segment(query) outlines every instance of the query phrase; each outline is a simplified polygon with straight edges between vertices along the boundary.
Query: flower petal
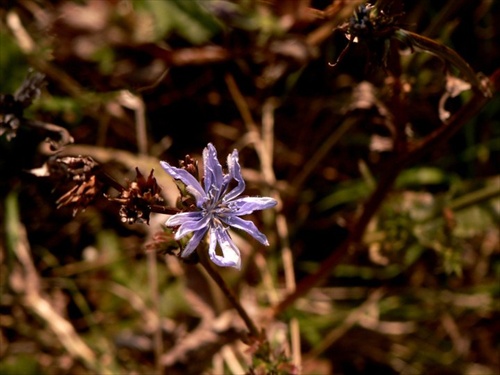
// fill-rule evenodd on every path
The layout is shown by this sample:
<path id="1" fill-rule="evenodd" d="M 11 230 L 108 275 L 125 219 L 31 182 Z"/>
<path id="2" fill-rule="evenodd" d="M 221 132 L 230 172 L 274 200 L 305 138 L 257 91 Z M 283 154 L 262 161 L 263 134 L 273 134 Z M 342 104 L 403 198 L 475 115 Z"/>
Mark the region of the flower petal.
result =
<path id="1" fill-rule="evenodd" d="M 204 229 L 194 232 L 193 236 L 188 242 L 186 246 L 183 250 L 181 254 L 181 257 L 187 257 L 196 249 L 208 230 L 208 228 L 204 228 Z"/>
<path id="2" fill-rule="evenodd" d="M 230 174 L 223 176 L 228 179 L 225 181 L 225 185 L 228 186 L 231 179 L 233 179 L 237 182 L 237 186 L 235 187 L 223 197 L 224 202 L 227 202 L 239 196 L 245 189 L 245 183 L 242 176 L 241 172 L 241 168 L 239 162 L 239 157 L 238 152 L 235 148 L 232 153 L 233 154 L 228 155 L 227 162 L 229 173 Z"/>
<path id="3" fill-rule="evenodd" d="M 173 215 L 166 221 L 165 225 L 168 227 L 172 227 L 179 226 L 183 224 L 188 221 L 196 221 L 200 220 L 203 214 L 202 211 L 195 211 L 193 212 L 183 212 L 177 213 Z"/>
<path id="4" fill-rule="evenodd" d="M 207 195 L 208 195 L 216 201 L 218 201 L 222 192 L 223 183 L 224 183 L 222 167 L 217 158 L 217 153 L 215 148 L 210 142 L 203 151 L 204 171 L 204 179 L 205 191 Z"/>
<path id="5" fill-rule="evenodd" d="M 225 228 L 220 225 L 211 228 L 210 238 L 209 255 L 212 262 L 222 267 L 233 267 L 239 270 L 241 267 L 241 259 L 240 252 L 230 237 Z M 216 245 L 218 241 L 222 252 L 223 256 L 216 254 Z"/>
<path id="6" fill-rule="evenodd" d="M 174 179 L 182 181 L 186 186 L 187 191 L 195 197 L 198 207 L 201 207 L 207 197 L 202 187 L 195 177 L 188 172 L 184 169 L 174 167 L 164 161 L 160 161 L 161 165 L 167 173 L 171 175 Z"/>
<path id="7" fill-rule="evenodd" d="M 221 217 L 221 220 L 232 227 L 240 229 L 248 233 L 257 240 L 264 245 L 269 246 L 269 243 L 265 235 L 261 232 L 260 232 L 252 221 L 244 220 L 236 216 L 230 216 L 226 217 Z"/>
<path id="8" fill-rule="evenodd" d="M 231 212 L 235 215 L 239 216 L 249 214 L 255 211 L 269 208 L 273 207 L 278 203 L 275 199 L 267 197 L 244 197 L 228 202 L 228 206 Z"/>
<path id="9" fill-rule="evenodd" d="M 178 240 L 191 232 L 202 230 L 204 228 L 208 228 L 210 216 L 209 215 L 205 215 L 201 212 L 185 212 L 176 214 L 170 217 L 165 224 L 166 226 L 171 227 L 180 226 L 177 230 L 175 235 L 175 239 Z"/>

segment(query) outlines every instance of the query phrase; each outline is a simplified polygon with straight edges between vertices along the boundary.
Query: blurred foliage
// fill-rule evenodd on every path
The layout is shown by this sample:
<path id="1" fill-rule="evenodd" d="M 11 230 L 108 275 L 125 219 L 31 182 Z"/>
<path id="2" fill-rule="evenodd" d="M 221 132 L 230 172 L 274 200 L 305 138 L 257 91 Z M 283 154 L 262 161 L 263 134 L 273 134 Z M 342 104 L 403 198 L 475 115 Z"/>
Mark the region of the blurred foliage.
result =
<path id="1" fill-rule="evenodd" d="M 324 281 L 279 316 L 268 318 L 268 309 L 284 297 L 289 287 L 285 251 L 290 247 L 296 283 L 313 274 L 347 236 L 364 204 L 397 160 L 392 159 L 402 147 L 414 145 L 442 126 L 439 109 L 457 113 L 475 94 L 468 89 L 440 105 L 448 79 L 443 62 L 433 54 L 411 51 L 378 36 L 366 44 L 350 42 L 338 28 L 347 23 L 362 1 L 292 0 L 275 1 L 227 0 L 1 1 L 0 12 L 0 94 L 14 94 L 31 68 L 46 75 L 41 95 L 19 118 L 21 125 L 12 139 L 0 135 L 0 294 L 0 374 L 148 373 L 295 373 L 292 325 L 297 323 L 303 374 L 491 374 L 500 367 L 500 168 L 500 98 L 497 94 L 453 136 L 401 171 L 359 240 Z M 49 123 L 69 131 L 76 144 L 57 151 L 69 155 L 88 154 L 118 181 L 133 181 L 136 165 L 146 175 L 153 168 L 166 200 L 173 205 L 179 191 L 158 165 L 160 159 L 174 164 L 188 153 L 197 159 L 204 145 L 211 141 L 222 155 L 239 148 L 249 195 L 279 194 L 288 232 L 283 235 L 273 212 L 252 217 L 270 240 L 270 248 L 260 248 L 243 235 L 233 235 L 243 254 L 243 271 L 218 269 L 269 339 L 243 344 L 240 320 L 216 285 L 200 267 L 180 262 L 175 256 L 151 253 L 167 216 L 155 214 L 149 225 L 121 223 L 117 205 L 101 198 L 74 217 L 71 207 L 57 208 L 56 201 L 71 184 L 57 177 L 38 177 L 29 171 L 37 170 L 53 156 L 40 146 L 60 135 Z M 409 30 L 455 50 L 476 71 L 491 76 L 500 62 L 498 29 L 499 1 L 405 1 L 391 24 Z M 272 182 L 258 151 L 268 133 L 272 132 Z M 30 120 L 40 121 L 45 127 L 23 126 Z M 345 49 L 343 59 L 331 67 Z M 465 80 L 455 68 L 450 72 Z"/>
<path id="2" fill-rule="evenodd" d="M 0 44 L 2 49 L 2 53 L 0 57 L 0 67 L 4 73 L 2 73 L 2 93 L 13 93 L 17 88 L 24 78 L 28 69 L 29 65 L 26 60 L 20 49 L 13 39 L 9 35 L 5 29 L 0 30 Z M 5 73 L 9 71 L 9 75 Z"/>
<path id="3" fill-rule="evenodd" d="M 202 10 L 200 2 L 196 1 L 189 2 L 177 1 L 147 1 L 133 3 L 140 17 L 141 13 L 145 13 L 150 17 L 155 18 L 150 22 L 154 27 L 154 31 L 151 40 L 152 42 L 161 40 L 173 32 L 176 32 L 180 37 L 193 44 L 199 44 L 207 42 L 218 30 L 217 24 L 212 16 Z"/>

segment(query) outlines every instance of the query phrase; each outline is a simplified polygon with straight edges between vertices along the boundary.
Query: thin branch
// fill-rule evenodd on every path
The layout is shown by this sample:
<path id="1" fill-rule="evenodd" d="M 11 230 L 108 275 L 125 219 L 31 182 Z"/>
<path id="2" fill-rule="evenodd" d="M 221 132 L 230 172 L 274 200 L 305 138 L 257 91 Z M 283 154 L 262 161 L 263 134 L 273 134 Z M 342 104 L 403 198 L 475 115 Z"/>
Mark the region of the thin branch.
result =
<path id="1" fill-rule="evenodd" d="M 328 154 L 335 144 L 337 144 L 340 140 L 351 127 L 356 124 L 357 120 L 349 117 L 340 124 L 321 145 L 318 149 L 308 160 L 294 180 L 291 185 L 295 191 L 299 191 L 304 183 L 317 167 L 320 163 Z"/>
<path id="2" fill-rule="evenodd" d="M 243 320 L 250 332 L 250 336 L 257 339 L 261 336 L 260 332 L 255 324 L 246 311 L 239 302 L 237 298 L 221 276 L 213 267 L 210 262 L 207 256 L 208 252 L 204 249 L 206 251 L 198 251 L 199 256 L 201 265 L 202 265 L 221 290 L 231 304 L 236 310 Z"/>
<path id="3" fill-rule="evenodd" d="M 323 281 L 332 271 L 335 266 L 339 264 L 342 259 L 352 247 L 359 243 L 369 222 L 381 205 L 397 177 L 404 168 L 413 163 L 437 147 L 449 138 L 472 118 L 490 101 L 492 97 L 484 96 L 482 92 L 476 90 L 473 97 L 453 116 L 438 129 L 409 151 L 394 157 L 379 182 L 376 189 L 366 203 L 358 219 L 353 226 L 349 235 L 331 254 L 326 260 L 322 262 L 320 268 L 314 273 L 306 277 L 297 285 L 297 289 L 289 295 L 273 309 L 274 316 L 281 314 L 297 300 Z M 489 78 L 492 88 L 495 92 L 500 86 L 500 68 Z"/>

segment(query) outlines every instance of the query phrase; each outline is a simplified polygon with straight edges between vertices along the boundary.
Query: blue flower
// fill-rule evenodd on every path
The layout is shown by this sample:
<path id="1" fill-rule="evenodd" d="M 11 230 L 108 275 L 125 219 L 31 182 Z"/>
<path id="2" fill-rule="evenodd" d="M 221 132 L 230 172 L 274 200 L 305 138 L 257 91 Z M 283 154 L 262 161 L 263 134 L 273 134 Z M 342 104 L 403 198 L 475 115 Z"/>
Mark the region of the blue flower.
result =
<path id="1" fill-rule="evenodd" d="M 194 176 L 184 169 L 174 167 L 164 161 L 160 162 L 162 166 L 174 179 L 182 181 L 186 186 L 187 192 L 193 196 L 196 202 L 196 211 L 182 212 L 169 217 L 165 225 L 169 227 L 177 227 L 175 237 L 177 241 L 190 233 L 194 233 L 181 253 L 181 257 L 187 257 L 196 249 L 208 231 L 209 233 L 209 255 L 211 260 L 219 266 L 241 268 L 240 252 L 232 240 L 228 232 L 228 227 L 233 227 L 247 232 L 262 244 L 269 245 L 268 241 L 265 235 L 259 231 L 253 222 L 240 218 L 240 216 L 250 214 L 255 211 L 270 208 L 276 205 L 276 200 L 266 197 L 239 197 L 245 189 L 245 185 L 238 160 L 238 153 L 236 149 L 227 157 L 228 174 L 224 173 L 222 167 L 217 158 L 217 153 L 215 147 L 209 143 L 203 152 L 204 172 L 204 188 Z M 220 246 L 221 255 L 216 252 L 217 242 Z M 231 184 L 233 179 L 237 184 Z"/>

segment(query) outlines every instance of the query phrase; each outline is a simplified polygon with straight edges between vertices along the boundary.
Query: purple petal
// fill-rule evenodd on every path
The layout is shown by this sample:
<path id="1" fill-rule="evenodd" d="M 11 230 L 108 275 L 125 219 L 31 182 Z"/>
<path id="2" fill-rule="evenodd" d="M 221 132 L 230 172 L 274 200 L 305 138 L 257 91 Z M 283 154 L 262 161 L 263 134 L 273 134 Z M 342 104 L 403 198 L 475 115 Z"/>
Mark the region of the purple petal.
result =
<path id="1" fill-rule="evenodd" d="M 194 232 L 193 236 L 188 242 L 186 246 L 183 250 L 181 254 L 181 257 L 187 257 L 196 249 L 208 230 L 208 228 L 205 228 L 205 229 Z"/>
<path id="2" fill-rule="evenodd" d="M 239 270 L 241 267 L 241 259 L 240 252 L 230 237 L 225 228 L 223 228 L 220 224 L 211 229 L 210 238 L 209 255 L 212 262 L 222 267 L 233 267 Z M 218 241 L 222 252 L 223 256 L 216 254 L 216 247 Z"/>
<path id="3" fill-rule="evenodd" d="M 278 203 L 275 199 L 267 197 L 245 197 L 234 200 L 228 203 L 230 209 L 233 214 L 239 216 L 249 214 L 255 211 L 269 208 L 273 207 Z"/>
<path id="4" fill-rule="evenodd" d="M 266 237 L 263 233 L 259 231 L 253 222 L 246 220 L 244 220 L 236 216 L 230 216 L 226 217 L 221 217 L 221 220 L 230 226 L 236 228 L 243 230 L 249 234 L 257 240 L 264 245 L 269 246 L 269 243 Z"/>
<path id="5" fill-rule="evenodd" d="M 229 185 L 230 179 L 233 179 L 237 181 L 237 186 L 235 187 L 229 192 L 224 196 L 223 200 L 226 202 L 235 198 L 239 196 L 245 189 L 245 183 L 242 176 L 241 172 L 241 168 L 239 162 L 239 157 L 238 152 L 235 148 L 232 153 L 233 154 L 228 155 L 227 162 L 229 173 L 228 175 L 224 176 L 229 181 L 225 181 L 225 186 Z"/>
<path id="6" fill-rule="evenodd" d="M 166 222 L 165 225 L 169 227 L 173 227 L 182 225 L 183 224 L 188 221 L 196 221 L 200 220 L 203 215 L 204 214 L 200 211 L 197 211 L 193 212 L 183 212 L 172 215 Z"/>
<path id="7" fill-rule="evenodd" d="M 164 161 L 160 161 L 161 165 L 167 173 L 171 175 L 174 179 L 182 181 L 186 186 L 187 191 L 195 197 L 198 207 L 201 207 L 204 202 L 206 198 L 206 194 L 200 184 L 192 174 L 183 169 L 174 167 Z"/>
<path id="8" fill-rule="evenodd" d="M 184 212 L 173 215 L 169 218 L 165 224 L 166 226 L 171 227 L 180 226 L 176 232 L 175 237 L 176 241 L 180 239 L 191 232 L 198 231 L 208 226 L 209 221 L 210 217 L 207 215 L 205 215 L 201 212 Z"/>
<path id="9" fill-rule="evenodd" d="M 222 167 L 217 158 L 217 153 L 215 148 L 210 142 L 203 151 L 204 171 L 204 179 L 205 191 L 207 195 L 211 194 L 214 199 L 218 200 L 220 196 L 224 181 Z"/>

